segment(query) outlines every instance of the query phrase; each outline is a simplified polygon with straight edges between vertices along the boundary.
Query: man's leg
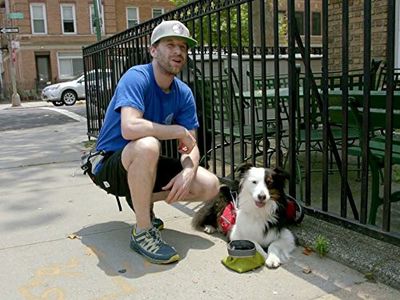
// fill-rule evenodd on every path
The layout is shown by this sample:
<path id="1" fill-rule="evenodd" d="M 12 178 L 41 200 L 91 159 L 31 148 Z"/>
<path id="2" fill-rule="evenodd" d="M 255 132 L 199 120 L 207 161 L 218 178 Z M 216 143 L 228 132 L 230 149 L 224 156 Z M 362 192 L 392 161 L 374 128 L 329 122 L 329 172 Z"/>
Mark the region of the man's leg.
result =
<path id="1" fill-rule="evenodd" d="M 196 176 L 192 184 L 189 195 L 187 200 L 192 201 L 209 201 L 213 199 L 219 192 L 220 183 L 216 175 L 210 172 L 203 167 L 199 167 L 197 171 Z"/>
<path id="2" fill-rule="evenodd" d="M 219 189 L 220 183 L 216 175 L 215 175 L 204 168 L 200 166 L 197 171 L 196 176 L 193 181 L 190 189 L 189 194 L 184 201 L 210 201 L 219 193 Z M 152 202 L 160 201 L 166 199 L 170 191 L 163 191 L 161 192 L 157 192 L 153 193 L 152 198 Z M 159 170 L 160 174 L 163 170 Z"/>
<path id="3" fill-rule="evenodd" d="M 121 157 L 122 163 L 127 172 L 127 179 L 135 210 L 137 226 L 139 230 L 151 228 L 151 220 L 150 215 L 153 189 L 155 181 L 158 161 L 160 153 L 160 145 L 158 140 L 152 137 L 146 137 L 144 138 L 130 142 L 124 149 Z"/>
<path id="4" fill-rule="evenodd" d="M 158 140 L 152 137 L 147 137 L 131 142 L 124 148 L 121 158 L 122 163 L 127 173 L 127 179 L 135 210 L 137 224 L 133 228 L 131 236 L 130 247 L 153 263 L 165 264 L 179 260 L 179 256 L 175 249 L 163 241 L 158 229 L 152 226 L 150 214 L 152 203 L 152 197 L 160 151 L 160 144 Z"/>

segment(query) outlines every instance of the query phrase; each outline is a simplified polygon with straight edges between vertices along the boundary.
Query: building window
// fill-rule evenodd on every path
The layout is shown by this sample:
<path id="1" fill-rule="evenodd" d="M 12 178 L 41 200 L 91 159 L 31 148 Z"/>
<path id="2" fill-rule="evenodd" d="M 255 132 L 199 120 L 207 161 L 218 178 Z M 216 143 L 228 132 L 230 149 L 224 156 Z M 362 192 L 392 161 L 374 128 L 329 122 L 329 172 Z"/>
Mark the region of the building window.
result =
<path id="1" fill-rule="evenodd" d="M 61 4 L 61 9 L 62 27 L 62 31 L 65 35 L 66 34 L 76 33 L 75 8 L 76 7 L 72 4 Z"/>
<path id="2" fill-rule="evenodd" d="M 138 8 L 134 7 L 128 7 L 126 8 L 127 24 L 127 28 L 129 28 L 133 27 L 139 23 L 139 21 Z"/>
<path id="3" fill-rule="evenodd" d="M 95 16 L 94 4 L 90 5 L 90 23 L 91 33 L 94 34 L 96 33 L 96 25 L 94 24 Z M 101 31 L 104 35 L 105 31 L 104 12 L 103 6 L 102 4 L 99 8 L 100 10 L 100 17 L 101 15 L 100 21 Z"/>
<path id="4" fill-rule="evenodd" d="M 304 12 L 295 12 L 295 17 L 296 19 L 299 32 L 300 35 L 304 35 Z"/>
<path id="5" fill-rule="evenodd" d="M 80 53 L 76 52 L 60 52 L 57 54 L 58 62 L 58 67 L 59 73 L 58 75 L 60 80 L 69 79 L 71 79 L 83 73 L 83 61 L 82 56 Z"/>
<path id="6" fill-rule="evenodd" d="M 153 8 L 152 11 L 152 18 L 155 18 L 160 16 L 164 14 L 164 8 Z"/>
<path id="7" fill-rule="evenodd" d="M 321 13 L 319 12 L 313 12 L 312 15 L 312 35 L 321 35 Z"/>
<path id="8" fill-rule="evenodd" d="M 44 3 L 31 3 L 30 5 L 31 23 L 32 33 L 35 34 L 47 34 L 47 27 L 46 12 L 46 8 Z"/>

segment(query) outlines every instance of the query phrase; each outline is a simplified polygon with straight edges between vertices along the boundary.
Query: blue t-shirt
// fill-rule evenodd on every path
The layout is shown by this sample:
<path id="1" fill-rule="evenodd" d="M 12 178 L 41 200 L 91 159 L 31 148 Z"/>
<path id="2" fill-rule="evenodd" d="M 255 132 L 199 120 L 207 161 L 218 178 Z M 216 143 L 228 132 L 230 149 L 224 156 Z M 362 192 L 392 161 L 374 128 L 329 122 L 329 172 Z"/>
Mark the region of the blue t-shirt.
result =
<path id="1" fill-rule="evenodd" d="M 199 126 L 193 93 L 187 85 L 175 77 L 168 93 L 164 92 L 157 84 L 155 80 L 152 64 L 135 66 L 131 68 L 121 77 L 111 101 L 108 107 L 103 124 L 97 141 L 96 150 L 103 150 L 107 152 L 121 150 L 130 141 L 123 139 L 121 131 L 121 107 L 131 107 L 143 112 L 143 118 L 153 122 L 165 125 L 177 124 L 182 126 L 189 130 L 197 129 Z"/>

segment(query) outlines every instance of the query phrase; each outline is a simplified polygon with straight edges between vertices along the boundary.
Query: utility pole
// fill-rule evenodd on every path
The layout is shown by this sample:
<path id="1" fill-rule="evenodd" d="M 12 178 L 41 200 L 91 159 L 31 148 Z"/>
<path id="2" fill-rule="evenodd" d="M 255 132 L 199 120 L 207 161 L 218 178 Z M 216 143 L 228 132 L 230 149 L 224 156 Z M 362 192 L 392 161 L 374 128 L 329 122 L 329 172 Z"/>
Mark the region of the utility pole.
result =
<path id="1" fill-rule="evenodd" d="M 3 100 L 4 98 L 4 87 L 2 75 L 3 71 L 3 53 L 1 49 L 0 50 L 0 100 Z"/>
<path id="2" fill-rule="evenodd" d="M 21 106 L 21 103 L 20 96 L 17 91 L 16 80 L 16 71 L 15 66 L 17 54 L 16 56 L 16 50 L 13 46 L 14 35 L 12 32 L 11 34 L 7 34 L 8 47 L 9 55 L 9 68 L 12 87 L 12 92 L 13 90 L 11 102 L 12 106 L 12 107 L 16 107 Z M 10 24 L 9 23 L 9 15 L 10 11 L 9 0 L 5 0 L 5 15 L 6 25 Z"/>
<path id="3" fill-rule="evenodd" d="M 98 2 L 98 0 L 94 0 L 93 2 L 94 6 L 94 19 L 93 21 L 95 25 L 96 29 L 96 33 L 97 41 L 100 41 L 101 39 L 102 20 L 101 17 L 101 1 Z"/>

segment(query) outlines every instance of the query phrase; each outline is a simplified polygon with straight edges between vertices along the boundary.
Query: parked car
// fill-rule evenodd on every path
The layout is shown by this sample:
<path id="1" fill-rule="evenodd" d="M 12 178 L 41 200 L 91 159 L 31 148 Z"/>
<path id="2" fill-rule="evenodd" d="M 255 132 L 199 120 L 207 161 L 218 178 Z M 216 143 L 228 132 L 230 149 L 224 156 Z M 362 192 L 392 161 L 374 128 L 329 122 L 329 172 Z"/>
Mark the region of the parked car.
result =
<path id="1" fill-rule="evenodd" d="M 53 105 L 58 106 L 66 105 L 70 106 L 75 104 L 78 99 L 85 99 L 85 80 L 84 75 L 81 75 L 76 78 L 70 81 L 63 82 L 55 84 L 50 85 L 46 87 L 42 90 L 41 97 L 43 101 L 51 102 Z"/>
<path id="2" fill-rule="evenodd" d="M 75 104 L 77 100 L 85 99 L 85 76 L 86 75 L 82 74 L 72 80 L 49 85 L 42 90 L 41 97 L 43 101 L 51 102 L 54 106 L 60 106 L 64 105 L 70 106 Z M 89 81 L 90 80 L 94 80 L 93 76 L 90 76 L 95 74 L 89 74 Z M 108 76 L 112 73 L 107 68 L 106 72 Z M 91 86 L 95 86 L 92 83 Z"/>

